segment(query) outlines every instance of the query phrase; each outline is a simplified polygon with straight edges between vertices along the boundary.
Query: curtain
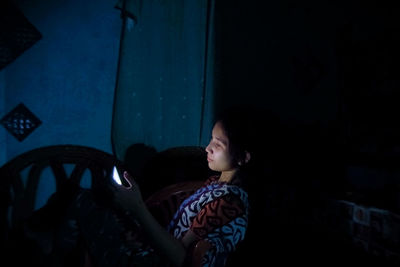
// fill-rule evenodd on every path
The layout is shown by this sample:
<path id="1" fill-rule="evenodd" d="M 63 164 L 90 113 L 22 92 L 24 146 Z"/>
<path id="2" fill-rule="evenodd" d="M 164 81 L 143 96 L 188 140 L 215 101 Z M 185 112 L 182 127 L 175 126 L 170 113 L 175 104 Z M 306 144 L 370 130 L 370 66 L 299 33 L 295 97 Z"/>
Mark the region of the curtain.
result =
<path id="1" fill-rule="evenodd" d="M 112 134 L 112 142 L 115 155 L 121 160 L 130 146 L 140 143 L 153 147 L 158 151 L 177 146 L 204 146 L 208 141 L 212 127 L 213 116 L 214 58 L 214 0 L 122 0 L 115 6 L 121 10 L 123 25 L 121 35 L 120 54 L 114 103 Z"/>

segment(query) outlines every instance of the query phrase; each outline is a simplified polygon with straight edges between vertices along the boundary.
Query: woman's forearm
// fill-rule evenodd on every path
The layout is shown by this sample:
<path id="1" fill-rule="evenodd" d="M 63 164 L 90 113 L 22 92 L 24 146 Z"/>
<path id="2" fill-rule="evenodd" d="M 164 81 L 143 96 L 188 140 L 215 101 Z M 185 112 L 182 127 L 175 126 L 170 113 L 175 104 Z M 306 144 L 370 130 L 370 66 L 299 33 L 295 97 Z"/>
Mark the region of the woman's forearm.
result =
<path id="1" fill-rule="evenodd" d="M 185 248 L 181 242 L 173 237 L 164 227 L 162 227 L 149 211 L 144 202 L 142 202 L 139 207 L 135 208 L 134 212 L 136 219 L 141 226 L 144 231 L 146 236 L 151 244 L 157 251 L 161 253 L 169 259 L 176 266 L 181 266 L 183 263 L 185 258 L 186 252 Z"/>

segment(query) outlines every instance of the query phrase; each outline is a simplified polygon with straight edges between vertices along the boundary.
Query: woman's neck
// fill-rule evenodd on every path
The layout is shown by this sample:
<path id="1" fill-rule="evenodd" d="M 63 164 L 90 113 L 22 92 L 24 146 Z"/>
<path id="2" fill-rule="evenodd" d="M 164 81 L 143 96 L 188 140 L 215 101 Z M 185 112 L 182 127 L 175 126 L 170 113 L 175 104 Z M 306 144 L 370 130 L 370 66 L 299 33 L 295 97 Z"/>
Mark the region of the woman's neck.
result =
<path id="1" fill-rule="evenodd" d="M 237 171 L 237 169 L 232 169 L 234 170 L 225 171 L 221 172 L 221 174 L 218 180 L 218 182 L 222 182 L 229 183 L 231 182 L 234 176 Z"/>

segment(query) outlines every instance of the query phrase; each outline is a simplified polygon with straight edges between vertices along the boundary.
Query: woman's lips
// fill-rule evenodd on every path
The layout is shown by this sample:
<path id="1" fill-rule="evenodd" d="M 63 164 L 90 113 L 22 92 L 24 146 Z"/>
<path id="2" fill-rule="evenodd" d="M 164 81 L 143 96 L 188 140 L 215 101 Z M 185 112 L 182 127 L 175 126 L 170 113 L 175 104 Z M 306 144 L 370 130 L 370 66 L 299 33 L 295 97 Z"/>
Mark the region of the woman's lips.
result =
<path id="1" fill-rule="evenodd" d="M 208 157 L 207 158 L 208 163 L 209 162 L 214 161 Z"/>

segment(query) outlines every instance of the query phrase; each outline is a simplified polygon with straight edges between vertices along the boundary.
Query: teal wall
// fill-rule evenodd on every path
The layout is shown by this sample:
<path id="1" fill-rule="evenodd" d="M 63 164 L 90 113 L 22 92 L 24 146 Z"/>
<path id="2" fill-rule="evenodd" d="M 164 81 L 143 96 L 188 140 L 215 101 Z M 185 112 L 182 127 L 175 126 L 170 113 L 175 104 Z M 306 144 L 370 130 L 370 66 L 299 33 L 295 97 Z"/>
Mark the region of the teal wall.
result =
<path id="1" fill-rule="evenodd" d="M 42 146 L 58 144 L 76 144 L 89 146 L 111 152 L 111 133 L 112 111 L 119 46 L 121 23 L 120 12 L 116 9 L 114 0 L 96 0 L 82 1 L 78 0 L 60 1 L 50 1 L 42 0 L 28 1 L 21 0 L 14 1 L 26 17 L 39 31 L 43 37 L 14 61 L 0 71 L 0 118 L 20 103 L 24 103 L 43 123 L 21 143 L 0 127 L 0 164 L 26 151 Z"/>
<path id="2" fill-rule="evenodd" d="M 0 131 L 0 165 L 6 161 L 6 134 L 4 130 L 2 128 Z M 4 108 L 5 102 L 5 97 L 4 99 L 5 94 L 4 89 L 5 81 L 4 72 L 1 72 L 0 70 L 0 114 L 5 114 L 5 106 Z"/>

